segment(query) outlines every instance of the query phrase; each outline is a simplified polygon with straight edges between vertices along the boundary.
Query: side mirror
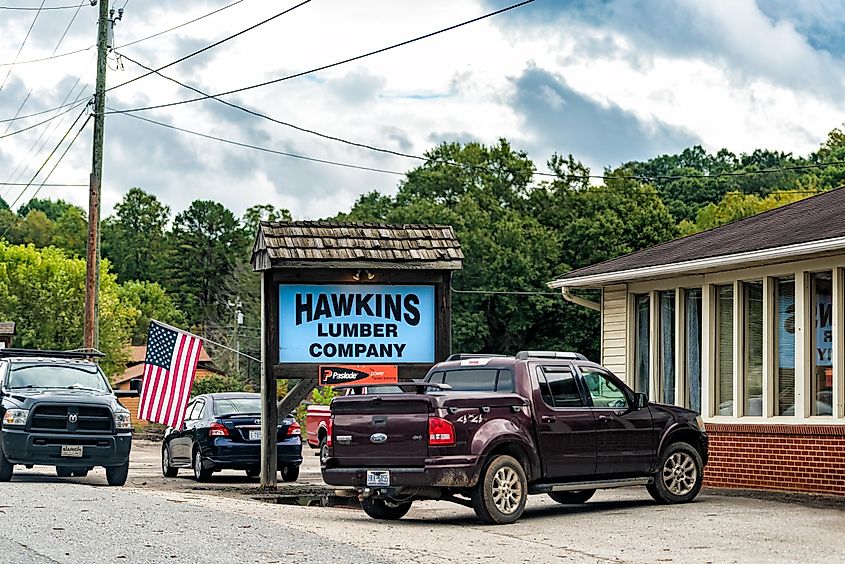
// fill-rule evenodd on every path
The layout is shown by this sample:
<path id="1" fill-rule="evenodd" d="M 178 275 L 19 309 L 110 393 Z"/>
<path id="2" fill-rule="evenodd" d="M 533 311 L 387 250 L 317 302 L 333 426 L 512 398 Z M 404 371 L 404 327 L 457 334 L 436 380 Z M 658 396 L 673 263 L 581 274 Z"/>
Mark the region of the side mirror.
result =
<path id="1" fill-rule="evenodd" d="M 641 409 L 647 406 L 648 402 L 647 394 L 638 392 L 635 395 L 635 405 L 636 409 Z"/>
<path id="2" fill-rule="evenodd" d="M 137 397 L 140 395 L 138 391 L 134 390 L 113 390 L 115 397 L 120 398 Z"/>

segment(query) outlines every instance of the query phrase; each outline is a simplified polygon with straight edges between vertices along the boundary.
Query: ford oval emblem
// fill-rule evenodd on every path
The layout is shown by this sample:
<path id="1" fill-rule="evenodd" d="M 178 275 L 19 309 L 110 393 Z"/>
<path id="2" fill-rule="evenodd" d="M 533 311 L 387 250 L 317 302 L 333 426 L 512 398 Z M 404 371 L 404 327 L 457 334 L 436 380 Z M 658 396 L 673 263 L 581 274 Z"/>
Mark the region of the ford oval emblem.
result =
<path id="1" fill-rule="evenodd" d="M 383 433 L 375 433 L 370 436 L 370 441 L 375 444 L 380 444 L 386 442 L 387 438 L 387 435 Z"/>

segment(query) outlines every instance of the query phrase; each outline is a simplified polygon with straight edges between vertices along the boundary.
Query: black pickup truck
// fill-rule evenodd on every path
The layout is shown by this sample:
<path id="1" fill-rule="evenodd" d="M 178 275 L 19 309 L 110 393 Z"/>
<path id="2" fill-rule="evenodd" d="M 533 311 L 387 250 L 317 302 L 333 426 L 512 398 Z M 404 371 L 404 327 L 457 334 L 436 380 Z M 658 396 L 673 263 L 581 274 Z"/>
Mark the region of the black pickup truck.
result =
<path id="1" fill-rule="evenodd" d="M 708 455 L 708 438 L 701 419 L 693 410 L 647 402 L 645 395 L 634 392 L 609 371 L 576 353 L 546 352 L 519 352 L 515 357 L 458 355 L 433 367 L 422 382 L 401 385 L 410 393 L 349 395 L 332 400 L 327 455 L 321 465 L 326 484 L 356 487 L 366 514 L 378 519 L 400 519 L 417 499 L 443 499 L 471 507 L 484 523 L 512 523 L 522 515 L 528 494 L 546 494 L 560 503 L 584 503 L 599 489 L 644 485 L 653 498 L 662 503 L 681 503 L 693 500 L 701 488 Z"/>
<path id="2" fill-rule="evenodd" d="M 55 466 L 59 477 L 84 476 L 97 465 L 105 467 L 109 485 L 122 486 L 127 478 L 132 438 L 130 412 L 118 403 L 117 394 L 134 396 L 134 392 L 114 392 L 100 367 L 89 359 L 103 354 L 91 352 L 41 351 L 18 349 L 0 349 L 0 474 L 0 483 L 12 479 L 14 465 L 32 466 L 37 465 Z"/>

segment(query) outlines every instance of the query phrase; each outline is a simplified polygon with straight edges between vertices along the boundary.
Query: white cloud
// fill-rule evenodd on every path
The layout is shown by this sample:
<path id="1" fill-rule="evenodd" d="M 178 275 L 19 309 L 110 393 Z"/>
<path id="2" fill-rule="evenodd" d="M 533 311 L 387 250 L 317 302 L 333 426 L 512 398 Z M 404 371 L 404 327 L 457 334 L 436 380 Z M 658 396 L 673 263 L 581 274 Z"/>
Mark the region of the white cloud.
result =
<path id="1" fill-rule="evenodd" d="M 283 120 L 326 133 L 395 150 L 420 154 L 445 135 L 491 143 L 503 136 L 538 149 L 532 156 L 541 167 L 553 150 L 566 151 L 552 132 L 527 128 L 525 117 L 514 104 L 514 80 L 533 64 L 565 80 L 569 88 L 599 106 L 629 113 L 656 136 L 668 127 L 691 134 L 712 151 L 724 147 L 737 152 L 763 147 L 804 154 L 816 148 L 829 130 L 841 123 L 841 63 L 826 51 L 815 47 L 785 16 L 772 19 L 751 2 L 690 2 L 672 4 L 672 16 L 689 27 L 675 34 L 676 49 L 659 36 L 662 5 L 636 6 L 645 25 L 619 26 L 619 18 L 633 18 L 619 2 L 585 20 L 568 13 L 536 20 L 507 14 L 363 60 L 227 98 Z M 155 193 L 177 212 L 196 198 L 216 198 L 237 213 L 257 202 L 289 207 L 296 217 L 321 217 L 348 209 L 358 195 L 374 189 L 394 193 L 399 177 L 305 162 L 216 143 L 121 116 L 107 117 L 104 204 L 107 210 L 133 185 Z M 471 18 L 491 9 L 481 0 L 440 0 L 428 2 L 388 0 L 319 0 L 165 72 L 213 94 L 294 73 L 376 49 Z M 405 172 L 418 162 L 324 140 L 230 110 L 211 100 L 148 112 L 143 116 L 213 135 L 313 157 Z M 125 49 L 126 54 L 151 65 L 161 65 L 274 14 L 288 2 L 245 2 L 177 31 Z M 13 75 L 34 91 L 25 114 L 60 103 L 70 75 L 93 82 L 93 50 L 58 60 L 16 67 Z M 180 4 L 134 0 L 117 30 L 118 45 L 148 35 L 225 5 L 223 0 Z M 148 77 L 111 92 L 108 105 L 125 108 L 191 98 L 195 95 L 159 77 Z M 44 35 L 39 21 L 21 59 L 48 56 L 68 15 L 59 11 L 44 15 Z M 89 130 L 50 181 L 86 183 L 90 164 Z M 19 15 L 0 22 L 0 63 L 12 60 L 32 17 Z M 60 51 L 88 47 L 94 40 L 93 9 L 86 5 Z M 0 141 L 0 162 L 20 162 L 39 134 L 35 131 Z M 45 188 L 41 196 L 62 197 L 86 206 L 86 190 Z M 110 70 L 108 82 L 112 86 L 139 74 L 138 68 L 126 61 L 123 70 Z M 564 98 L 548 87 L 542 93 L 557 112 L 573 111 Z M 0 92 L 0 118 L 13 114 L 21 100 L 8 97 Z M 52 133 L 52 145 L 71 122 L 66 121 Z M 26 162 L 37 168 L 38 159 L 29 157 Z M 595 155 L 575 155 L 590 162 Z M 594 166 L 619 164 L 601 161 Z"/>

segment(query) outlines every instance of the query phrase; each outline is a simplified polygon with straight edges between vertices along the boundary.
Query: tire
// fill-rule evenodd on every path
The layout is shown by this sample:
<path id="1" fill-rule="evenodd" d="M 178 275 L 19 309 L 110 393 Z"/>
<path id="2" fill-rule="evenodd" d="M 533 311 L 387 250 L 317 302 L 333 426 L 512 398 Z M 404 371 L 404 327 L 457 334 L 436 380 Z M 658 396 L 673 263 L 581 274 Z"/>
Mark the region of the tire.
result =
<path id="1" fill-rule="evenodd" d="M 661 455 L 658 470 L 654 475 L 654 483 L 647 486 L 648 492 L 659 504 L 673 504 L 690 502 L 697 496 L 701 489 L 704 476 L 702 459 L 696 449 L 687 443 L 677 442 L 668 446 Z"/>
<path id="2" fill-rule="evenodd" d="M 396 503 L 380 499 L 366 498 L 360 502 L 365 513 L 370 517 L 377 520 L 397 520 L 405 516 L 412 506 L 412 502 Z"/>
<path id="3" fill-rule="evenodd" d="M 567 491 L 555 492 L 551 492 L 548 494 L 551 499 L 561 504 L 583 504 L 595 495 L 596 490 L 592 489 L 592 490 Z"/>
<path id="4" fill-rule="evenodd" d="M 252 478 L 260 476 L 260 468 L 250 468 L 246 470 L 246 475 L 251 478 Z"/>
<path id="5" fill-rule="evenodd" d="M 86 477 L 88 474 L 89 470 L 86 468 L 82 468 L 80 469 L 74 469 L 72 472 L 72 476 L 77 477 Z"/>
<path id="6" fill-rule="evenodd" d="M 319 456 L 321 465 L 323 465 L 328 458 L 328 449 L 327 440 L 324 436 L 320 441 L 319 446 Z"/>
<path id="7" fill-rule="evenodd" d="M 170 452 L 168 446 L 163 446 L 161 456 L 162 460 L 161 464 L 163 476 L 167 478 L 173 478 L 178 476 L 178 469 L 171 466 Z"/>
<path id="8" fill-rule="evenodd" d="M 114 466 L 106 467 L 106 472 L 107 482 L 109 486 L 123 486 L 127 480 L 129 468 L 129 461 L 120 466 Z"/>
<path id="9" fill-rule="evenodd" d="M 213 470 L 202 467 L 202 457 L 199 447 L 194 447 L 193 464 L 194 477 L 197 482 L 206 482 L 210 480 Z"/>
<path id="10" fill-rule="evenodd" d="M 0 482 L 9 482 L 12 478 L 14 469 L 14 465 L 9 462 L 6 458 L 2 450 L 2 447 L 0 447 Z"/>
<path id="11" fill-rule="evenodd" d="M 299 476 L 300 470 L 299 466 L 292 466 L 283 466 L 281 470 L 281 475 L 283 482 L 296 482 Z"/>
<path id="12" fill-rule="evenodd" d="M 56 472 L 57 476 L 63 478 L 71 477 L 73 473 L 73 468 L 65 466 L 56 466 Z"/>
<path id="13" fill-rule="evenodd" d="M 515 522 L 522 514 L 526 504 L 528 493 L 527 479 L 524 470 L 519 462 L 511 456 L 500 455 L 493 458 L 486 466 L 477 485 L 473 489 L 471 498 L 476 515 L 484 524 L 506 524 Z"/>

